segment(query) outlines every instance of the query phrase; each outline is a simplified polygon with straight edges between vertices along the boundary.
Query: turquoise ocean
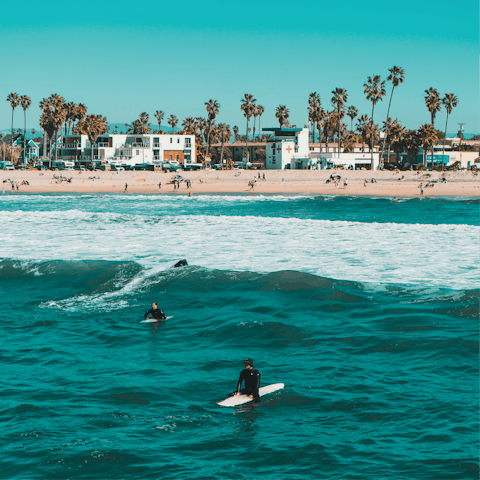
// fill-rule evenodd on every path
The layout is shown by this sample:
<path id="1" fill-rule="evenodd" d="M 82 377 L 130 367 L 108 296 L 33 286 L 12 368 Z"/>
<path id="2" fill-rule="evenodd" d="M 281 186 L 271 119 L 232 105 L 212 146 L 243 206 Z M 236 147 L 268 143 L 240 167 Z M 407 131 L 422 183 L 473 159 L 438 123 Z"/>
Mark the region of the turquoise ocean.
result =
<path id="1" fill-rule="evenodd" d="M 165 195 L 17 195 L 0 195 L 1 397 L 0 478 L 5 479 L 318 479 L 477 479 L 479 475 L 479 342 L 480 247 L 479 200 L 474 198 L 403 199 L 398 203 L 389 198 L 311 196 Z M 245 357 L 251 357 L 262 376 L 262 385 L 283 382 L 286 388 L 240 408 L 222 408 L 216 404 L 233 391 Z M 171 319 L 155 324 L 140 322 L 154 300 Z M 186 258 L 190 266 L 172 270 L 173 263 Z"/>

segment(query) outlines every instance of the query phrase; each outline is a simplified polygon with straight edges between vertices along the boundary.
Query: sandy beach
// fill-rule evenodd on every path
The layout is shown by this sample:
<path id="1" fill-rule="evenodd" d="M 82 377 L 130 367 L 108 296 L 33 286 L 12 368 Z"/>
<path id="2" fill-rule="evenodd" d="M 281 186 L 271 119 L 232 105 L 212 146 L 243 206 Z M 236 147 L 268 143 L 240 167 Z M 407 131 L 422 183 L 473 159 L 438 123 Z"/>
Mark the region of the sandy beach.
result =
<path id="1" fill-rule="evenodd" d="M 12 193 L 10 181 L 17 182 L 27 181 L 30 185 L 19 185 L 19 193 L 51 193 L 60 192 L 83 193 L 123 193 L 128 183 L 128 193 L 186 194 L 190 191 L 194 194 L 220 193 L 289 194 L 356 195 L 410 197 L 421 196 L 420 184 L 423 184 L 423 196 L 480 196 L 480 175 L 469 171 L 447 172 L 418 172 L 362 171 L 332 170 L 291 170 L 279 171 L 271 170 L 257 171 L 249 170 L 178 172 L 181 176 L 192 181 L 192 190 L 187 190 L 186 184 L 182 182 L 179 190 L 174 190 L 173 184 L 166 184 L 175 174 L 144 171 L 107 172 L 103 171 L 15 171 L 0 171 L 3 193 L 8 194 Z M 337 185 L 326 182 L 332 174 L 339 174 L 341 178 Z M 258 180 L 252 191 L 249 183 L 254 177 Z M 54 176 L 72 178 L 70 183 L 60 180 Z M 258 179 L 259 172 L 261 176 L 266 175 L 266 180 Z M 448 182 L 441 182 L 444 176 Z M 348 185 L 343 185 L 346 178 Z M 373 177 L 377 183 L 371 182 Z M 159 181 L 162 187 L 159 191 Z"/>

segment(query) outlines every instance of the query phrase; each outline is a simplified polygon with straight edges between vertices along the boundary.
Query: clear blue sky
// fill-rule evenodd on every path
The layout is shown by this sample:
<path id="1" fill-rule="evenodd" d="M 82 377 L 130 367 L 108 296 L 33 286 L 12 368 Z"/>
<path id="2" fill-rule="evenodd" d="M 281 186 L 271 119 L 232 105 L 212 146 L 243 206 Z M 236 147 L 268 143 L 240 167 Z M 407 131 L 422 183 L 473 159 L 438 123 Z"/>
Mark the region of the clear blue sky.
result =
<path id="1" fill-rule="evenodd" d="M 0 129 L 10 128 L 11 109 L 5 99 L 10 92 L 30 95 L 33 104 L 28 112 L 27 126 L 38 127 L 39 100 L 56 92 L 70 101 L 86 103 L 89 112 L 105 115 L 110 123 L 131 122 L 144 110 L 151 115 L 158 109 L 177 116 L 181 122 L 186 116 L 205 116 L 204 102 L 211 98 L 220 102 L 219 120 L 245 129 L 245 121 L 240 110 L 240 100 L 244 93 L 252 93 L 265 110 L 261 126 L 276 126 L 274 110 L 281 103 L 290 109 L 290 121 L 299 126 L 306 124 L 308 96 L 313 91 L 319 92 L 324 107 L 331 109 L 331 91 L 336 87 L 347 88 L 350 104 L 356 106 L 360 113 L 370 114 L 371 107 L 363 95 L 363 85 L 368 75 L 379 74 L 385 79 L 392 65 L 402 66 L 406 73 L 405 82 L 395 90 L 390 116 L 397 117 L 407 128 L 417 128 L 430 118 L 423 99 L 425 88 L 436 87 L 442 94 L 453 93 L 459 97 L 459 105 L 449 118 L 449 132 L 457 131 L 457 122 L 466 123 L 465 132 L 479 132 L 479 2 L 471 0 L 461 2 L 422 0 L 380 3 L 371 7 L 363 2 L 348 0 L 340 3 L 312 1 L 294 2 L 271 1 L 217 2 L 210 1 L 130 2 L 107 1 L 54 2 L 8 2 L 3 5 L 0 21 L 0 43 L 2 47 L 2 72 L 0 85 Z M 386 114 L 388 97 L 376 107 L 375 120 L 380 122 Z M 437 116 L 436 128 L 444 129 L 445 115 L 444 110 Z M 15 127 L 23 126 L 22 110 L 15 110 Z"/>

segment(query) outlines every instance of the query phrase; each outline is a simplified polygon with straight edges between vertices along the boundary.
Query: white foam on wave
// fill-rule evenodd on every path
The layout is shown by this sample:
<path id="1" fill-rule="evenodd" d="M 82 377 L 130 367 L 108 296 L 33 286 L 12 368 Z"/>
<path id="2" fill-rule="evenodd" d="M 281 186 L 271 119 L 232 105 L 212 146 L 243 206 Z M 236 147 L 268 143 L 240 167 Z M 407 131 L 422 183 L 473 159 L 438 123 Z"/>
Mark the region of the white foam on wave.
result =
<path id="1" fill-rule="evenodd" d="M 94 213 L 77 210 L 29 212 L 20 210 L 15 212 L 0 212 L 0 222 L 4 225 L 1 249 L 3 258 L 47 260 L 94 260 L 135 261 L 145 266 L 163 268 L 179 258 L 186 258 L 191 264 L 214 269 L 261 272 L 265 273 L 283 270 L 295 270 L 325 277 L 368 283 L 392 283 L 418 285 L 441 286 L 454 289 L 476 288 L 480 286 L 480 268 L 479 227 L 468 225 L 432 224 L 373 223 L 251 216 L 213 216 L 205 215 L 153 216 L 113 213 Z"/>

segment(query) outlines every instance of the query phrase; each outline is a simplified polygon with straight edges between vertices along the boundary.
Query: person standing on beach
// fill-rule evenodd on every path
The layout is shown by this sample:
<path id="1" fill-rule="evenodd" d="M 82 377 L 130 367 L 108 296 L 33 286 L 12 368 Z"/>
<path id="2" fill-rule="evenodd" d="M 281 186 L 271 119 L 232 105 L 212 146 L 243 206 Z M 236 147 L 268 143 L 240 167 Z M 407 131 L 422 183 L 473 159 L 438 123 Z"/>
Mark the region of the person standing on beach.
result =
<path id="1" fill-rule="evenodd" d="M 129 184 L 125 183 L 125 188 L 124 193 L 128 193 L 128 185 Z"/>
<path id="2" fill-rule="evenodd" d="M 263 173 L 263 176 L 262 181 L 265 181 L 266 180 L 265 173 Z"/>
<path id="3" fill-rule="evenodd" d="M 246 358 L 243 362 L 245 366 L 245 369 L 241 371 L 237 384 L 237 388 L 235 392 L 233 392 L 228 396 L 234 396 L 247 395 L 253 399 L 259 399 L 259 391 L 261 376 L 259 371 L 253 367 L 253 360 L 250 358 Z M 245 386 L 242 390 L 241 388 L 242 382 L 244 382 Z"/>
<path id="4" fill-rule="evenodd" d="M 423 191 L 423 185 L 421 182 L 420 187 L 420 191 L 422 196 L 424 192 Z"/>
<path id="5" fill-rule="evenodd" d="M 16 190 L 18 194 L 19 192 L 19 184 L 17 181 L 16 186 Z"/>
<path id="6" fill-rule="evenodd" d="M 11 187 L 13 193 L 15 190 L 15 185 L 13 181 L 12 180 Z"/>
<path id="7" fill-rule="evenodd" d="M 161 182 L 159 182 L 158 187 L 159 187 L 159 191 L 161 191 Z"/>

